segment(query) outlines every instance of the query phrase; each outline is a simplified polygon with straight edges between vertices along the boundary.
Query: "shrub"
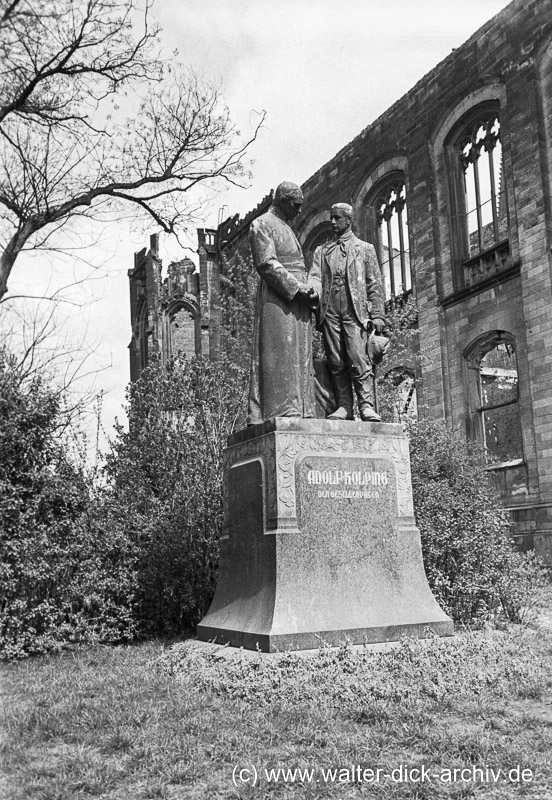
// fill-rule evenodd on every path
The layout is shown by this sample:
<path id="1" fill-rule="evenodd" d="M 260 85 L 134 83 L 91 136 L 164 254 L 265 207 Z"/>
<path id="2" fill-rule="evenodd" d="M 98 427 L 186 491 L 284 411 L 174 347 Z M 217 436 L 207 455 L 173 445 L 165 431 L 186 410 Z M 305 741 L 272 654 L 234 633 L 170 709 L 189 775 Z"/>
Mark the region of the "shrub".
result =
<path id="1" fill-rule="evenodd" d="M 532 556 L 527 557 L 517 552 L 511 540 L 507 513 L 501 506 L 482 464 L 466 451 L 465 443 L 450 430 L 444 422 L 420 421 L 409 426 L 413 492 L 416 517 L 421 534 L 424 563 L 429 583 L 439 603 L 456 621 L 464 623 L 481 622 L 502 611 L 509 620 L 519 622 L 538 594 L 548 583 L 546 572 Z"/>
<path id="2" fill-rule="evenodd" d="M 104 486 L 95 489 L 90 474 L 69 459 L 62 431 L 65 425 L 59 398 L 36 374 L 23 380 L 15 359 L 0 350 L 0 448 L 3 455 L 0 472 L 0 656 L 10 659 L 58 649 L 67 642 L 130 640 L 140 634 L 173 634 L 192 629 L 206 612 L 214 590 L 222 516 L 222 453 L 228 433 L 244 424 L 245 371 L 198 358 L 162 366 L 153 364 L 128 391 L 129 432 L 117 425 L 115 440 L 106 461 Z"/>
<path id="3" fill-rule="evenodd" d="M 63 642 L 100 639 L 111 640 L 132 637 L 133 629 L 130 610 L 133 578 L 131 568 L 116 534 L 105 528 L 99 536 L 86 474 L 67 459 L 62 439 L 65 422 L 59 393 L 48 387 L 38 373 L 25 374 L 17 360 L 4 349 L 0 349 L 0 528 L 0 658 L 13 658 L 59 648 Z"/>
<path id="4" fill-rule="evenodd" d="M 244 424 L 245 377 L 243 370 L 197 357 L 176 362 L 166 367 L 156 364 L 149 366 L 128 391 L 128 432 L 119 425 L 106 466 L 108 489 L 104 501 L 113 527 L 119 530 L 123 539 L 132 542 L 136 555 L 138 590 L 136 612 L 143 633 L 174 634 L 194 627 L 207 611 L 214 591 L 219 539 L 222 523 L 222 453 L 228 433 Z"/>

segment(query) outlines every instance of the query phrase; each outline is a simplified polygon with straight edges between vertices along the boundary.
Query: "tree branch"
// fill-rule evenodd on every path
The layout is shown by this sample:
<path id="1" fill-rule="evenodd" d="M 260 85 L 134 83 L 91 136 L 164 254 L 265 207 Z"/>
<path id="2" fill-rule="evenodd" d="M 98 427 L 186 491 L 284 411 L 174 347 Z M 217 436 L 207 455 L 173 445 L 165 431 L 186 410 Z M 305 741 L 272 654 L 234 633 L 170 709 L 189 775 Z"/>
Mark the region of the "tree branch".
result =
<path id="1" fill-rule="evenodd" d="M 175 63 L 161 80 L 164 64 L 152 54 L 152 44 L 158 29 L 149 25 L 149 0 L 143 12 L 143 30 L 135 35 L 130 26 L 136 0 L 57 0 L 50 15 L 40 15 L 33 4 L 40 0 L 11 0 L 0 18 L 0 56 L 5 55 L 4 77 L 13 76 L 5 102 L 0 102 L 0 135 L 3 141 L 0 164 L 0 299 L 5 295 L 13 266 L 21 250 L 44 245 L 53 230 L 76 214 L 93 218 L 98 209 L 120 209 L 125 205 L 152 219 L 163 230 L 176 235 L 191 219 L 192 192 L 201 184 L 216 186 L 219 180 L 240 186 L 246 175 L 245 155 L 264 122 L 264 112 L 249 139 L 240 143 L 218 88 Z M 131 119 L 124 121 L 117 101 L 123 98 L 121 88 L 129 84 L 137 93 L 150 68 L 157 91 L 148 93 Z"/>

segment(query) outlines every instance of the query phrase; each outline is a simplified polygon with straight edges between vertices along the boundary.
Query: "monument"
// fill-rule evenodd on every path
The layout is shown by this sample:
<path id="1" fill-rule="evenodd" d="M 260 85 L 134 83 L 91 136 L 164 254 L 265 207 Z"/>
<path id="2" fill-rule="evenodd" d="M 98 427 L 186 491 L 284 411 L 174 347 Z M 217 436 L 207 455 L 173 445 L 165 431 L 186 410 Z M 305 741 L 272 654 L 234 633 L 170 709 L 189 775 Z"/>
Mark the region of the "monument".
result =
<path id="1" fill-rule="evenodd" d="M 254 264 L 261 278 L 258 288 L 252 350 L 248 424 L 256 424 L 270 418 L 282 416 L 315 417 L 311 312 L 318 302 L 318 296 L 314 288 L 307 284 L 308 277 L 301 247 L 292 229 L 287 223 L 297 215 L 302 205 L 302 192 L 296 184 L 285 182 L 277 187 L 272 205 L 267 213 L 252 222 L 249 235 Z"/>
<path id="2" fill-rule="evenodd" d="M 427 583 L 413 510 L 408 441 L 400 425 L 369 421 L 370 414 L 362 412 L 362 396 L 353 382 L 361 410 L 361 422 L 345 418 L 314 419 L 312 359 L 310 351 L 310 313 L 319 306 L 325 283 L 308 282 L 300 247 L 287 223 L 299 210 L 302 199 L 299 187 L 285 182 L 277 188 L 272 209 L 252 225 L 250 235 L 255 266 L 261 276 L 252 359 L 249 426 L 229 437 L 224 462 L 224 522 L 217 587 L 210 609 L 198 627 L 198 639 L 268 652 L 316 648 L 324 643 L 335 645 L 347 640 L 354 644 L 393 641 L 403 636 L 452 635 L 453 623 L 438 606 Z M 278 351 L 274 356 L 270 343 L 272 331 Z"/>
<path id="3" fill-rule="evenodd" d="M 353 387 L 356 395 L 362 421 L 382 421 L 375 409 L 373 371 L 367 349 L 368 328 L 380 334 L 385 326 L 384 294 L 380 270 L 373 245 L 360 240 L 352 232 L 353 208 L 347 203 L 336 203 L 331 207 L 330 218 L 335 238 L 315 250 L 309 281 L 320 298 L 316 311 L 318 327 L 322 330 L 325 350 L 334 390 L 337 408 L 329 415 L 330 419 L 353 419 Z"/>

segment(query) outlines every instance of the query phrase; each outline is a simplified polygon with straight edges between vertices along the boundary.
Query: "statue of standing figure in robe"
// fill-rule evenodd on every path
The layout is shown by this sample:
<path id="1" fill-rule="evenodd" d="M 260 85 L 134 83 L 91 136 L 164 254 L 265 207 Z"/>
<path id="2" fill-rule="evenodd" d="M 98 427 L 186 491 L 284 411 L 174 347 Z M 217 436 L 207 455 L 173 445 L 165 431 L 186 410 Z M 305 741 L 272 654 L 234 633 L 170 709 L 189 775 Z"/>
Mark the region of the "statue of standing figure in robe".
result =
<path id="1" fill-rule="evenodd" d="M 315 288 L 307 284 L 307 273 L 301 246 L 288 223 L 299 213 L 303 200 L 301 189 L 295 183 L 283 182 L 277 188 L 269 211 L 252 222 L 249 237 L 254 265 L 261 278 L 256 301 L 251 367 L 248 424 L 253 425 L 273 417 L 315 417 L 315 408 L 311 312 L 318 305 L 319 296 Z"/>

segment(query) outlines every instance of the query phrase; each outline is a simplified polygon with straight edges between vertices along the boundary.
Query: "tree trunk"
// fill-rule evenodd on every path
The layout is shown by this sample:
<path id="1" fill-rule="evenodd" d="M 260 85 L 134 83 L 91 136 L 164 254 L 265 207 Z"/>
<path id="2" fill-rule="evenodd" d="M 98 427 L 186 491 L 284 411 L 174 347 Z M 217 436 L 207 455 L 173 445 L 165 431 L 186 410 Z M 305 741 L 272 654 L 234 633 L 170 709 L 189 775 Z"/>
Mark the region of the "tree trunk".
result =
<path id="1" fill-rule="evenodd" d="M 19 230 L 10 240 L 0 255 L 0 303 L 7 291 L 10 274 L 17 257 L 21 251 L 30 234 L 23 231 Z"/>

